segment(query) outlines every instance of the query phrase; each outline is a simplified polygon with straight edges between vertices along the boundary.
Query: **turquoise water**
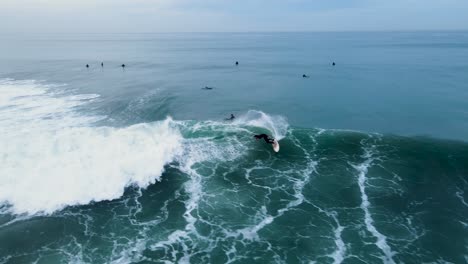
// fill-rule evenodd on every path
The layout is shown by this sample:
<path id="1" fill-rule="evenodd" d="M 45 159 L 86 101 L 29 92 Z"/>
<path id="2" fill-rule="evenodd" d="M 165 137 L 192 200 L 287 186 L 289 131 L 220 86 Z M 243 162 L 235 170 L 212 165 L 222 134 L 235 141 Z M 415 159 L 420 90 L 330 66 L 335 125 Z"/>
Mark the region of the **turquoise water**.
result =
<path id="1" fill-rule="evenodd" d="M 464 263 L 468 261 L 468 164 L 468 115 L 466 104 L 468 97 L 468 32 L 408 32 L 404 33 L 309 33 L 185 34 L 58 35 L 2 36 L 0 43 L 0 203 L 0 263 L 304 263 Z M 252 138 L 255 133 L 268 133 L 280 140 L 281 150 L 275 154 L 269 146 Z M 238 116 L 234 122 L 223 121 L 232 113 Z M 202 90 L 207 85 L 214 90 Z"/>

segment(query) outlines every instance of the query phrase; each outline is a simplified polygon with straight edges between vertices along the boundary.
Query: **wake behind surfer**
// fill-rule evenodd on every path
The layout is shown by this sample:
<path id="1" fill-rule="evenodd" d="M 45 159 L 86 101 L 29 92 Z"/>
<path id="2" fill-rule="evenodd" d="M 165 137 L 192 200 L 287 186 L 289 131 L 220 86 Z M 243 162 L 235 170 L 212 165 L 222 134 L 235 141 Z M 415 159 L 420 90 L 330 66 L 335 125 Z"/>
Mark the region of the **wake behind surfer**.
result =
<path id="1" fill-rule="evenodd" d="M 275 141 L 275 139 L 270 137 L 266 134 L 261 134 L 257 135 L 254 135 L 255 140 L 264 139 L 266 143 L 271 144 L 273 144 Z"/>

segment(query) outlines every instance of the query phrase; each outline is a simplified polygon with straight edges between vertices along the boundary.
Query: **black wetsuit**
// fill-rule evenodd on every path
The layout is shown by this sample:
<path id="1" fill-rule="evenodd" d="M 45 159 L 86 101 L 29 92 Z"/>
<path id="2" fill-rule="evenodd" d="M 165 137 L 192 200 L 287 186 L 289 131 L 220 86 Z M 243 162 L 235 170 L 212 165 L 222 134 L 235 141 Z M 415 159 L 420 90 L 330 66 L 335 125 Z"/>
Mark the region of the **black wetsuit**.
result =
<path id="1" fill-rule="evenodd" d="M 262 139 L 262 138 L 264 139 L 266 143 L 272 144 L 274 143 L 274 139 L 269 137 L 268 135 L 264 134 L 258 134 L 260 135 L 255 135 L 253 136 L 257 139 Z"/>

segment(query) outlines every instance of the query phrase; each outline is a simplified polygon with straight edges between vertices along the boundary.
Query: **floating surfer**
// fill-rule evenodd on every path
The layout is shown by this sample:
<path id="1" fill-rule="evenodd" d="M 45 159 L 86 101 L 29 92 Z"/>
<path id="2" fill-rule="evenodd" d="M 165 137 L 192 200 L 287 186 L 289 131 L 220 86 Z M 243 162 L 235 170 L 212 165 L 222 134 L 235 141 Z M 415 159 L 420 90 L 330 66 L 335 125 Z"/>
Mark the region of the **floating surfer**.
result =
<path id="1" fill-rule="evenodd" d="M 272 138 L 265 134 L 257 134 L 259 135 L 254 135 L 255 140 L 264 139 L 265 142 L 272 145 L 274 151 L 277 152 L 279 151 L 279 143 L 273 138 Z"/>
<path id="2" fill-rule="evenodd" d="M 235 119 L 235 117 L 232 113 L 230 117 L 231 118 L 227 118 L 224 120 L 228 121 L 231 121 Z"/>
<path id="3" fill-rule="evenodd" d="M 302 77 L 305 78 L 309 78 L 309 76 L 305 74 L 303 74 Z"/>
<path id="4" fill-rule="evenodd" d="M 212 87 L 205 86 L 205 87 L 201 89 L 206 90 L 211 90 L 214 88 Z"/>

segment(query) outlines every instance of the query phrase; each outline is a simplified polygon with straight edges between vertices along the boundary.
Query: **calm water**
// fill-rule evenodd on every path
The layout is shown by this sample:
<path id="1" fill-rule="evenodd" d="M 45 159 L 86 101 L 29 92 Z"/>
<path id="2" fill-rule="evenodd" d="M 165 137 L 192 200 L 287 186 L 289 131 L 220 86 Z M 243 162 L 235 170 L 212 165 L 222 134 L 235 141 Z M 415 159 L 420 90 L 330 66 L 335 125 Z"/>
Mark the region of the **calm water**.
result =
<path id="1" fill-rule="evenodd" d="M 373 263 L 468 262 L 468 43 L 468 32 L 420 32 L 416 33 L 305 33 L 61 35 L 0 36 L 0 263 L 148 263 L 152 262 L 209 263 Z M 276 155 L 267 144 L 253 140 L 254 133 L 268 133 L 280 140 L 281 150 Z M 222 121 L 232 113 L 238 116 L 234 122 Z"/>

